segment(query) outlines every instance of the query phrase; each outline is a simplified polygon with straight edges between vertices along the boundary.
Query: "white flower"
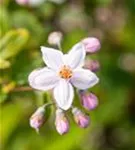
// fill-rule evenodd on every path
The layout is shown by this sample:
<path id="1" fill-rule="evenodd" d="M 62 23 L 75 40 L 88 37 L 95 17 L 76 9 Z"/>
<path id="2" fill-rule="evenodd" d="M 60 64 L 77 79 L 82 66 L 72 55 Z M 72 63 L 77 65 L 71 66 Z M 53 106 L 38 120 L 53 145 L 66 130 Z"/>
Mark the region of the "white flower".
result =
<path id="1" fill-rule="evenodd" d="M 51 89 L 53 89 L 53 93 L 56 103 L 58 107 L 64 110 L 66 110 L 70 108 L 72 104 L 74 96 L 73 86 L 74 86 L 79 89 L 83 90 L 91 87 L 98 83 L 99 80 L 97 76 L 92 72 L 90 70 L 84 69 L 82 67 L 84 63 L 86 53 L 82 43 L 77 43 L 70 51 L 69 53 L 64 55 L 61 51 L 53 49 L 54 48 L 41 47 L 41 48 L 43 59 L 47 66 L 41 69 L 33 71 L 29 76 L 29 82 L 30 86 L 36 89 L 45 91 Z"/>

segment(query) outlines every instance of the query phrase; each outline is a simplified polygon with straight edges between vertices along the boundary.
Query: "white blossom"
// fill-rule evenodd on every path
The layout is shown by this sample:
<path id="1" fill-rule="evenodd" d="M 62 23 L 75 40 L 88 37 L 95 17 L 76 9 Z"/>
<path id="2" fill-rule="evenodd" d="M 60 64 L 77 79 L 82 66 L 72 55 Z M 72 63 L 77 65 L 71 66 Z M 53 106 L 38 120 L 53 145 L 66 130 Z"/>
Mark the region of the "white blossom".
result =
<path id="1" fill-rule="evenodd" d="M 83 90 L 91 87 L 98 83 L 99 79 L 98 78 L 94 73 L 89 70 L 85 69 L 82 68 L 84 64 L 86 53 L 85 48 L 84 50 L 84 45 L 80 42 L 75 45 L 67 54 L 63 54 L 61 51 L 51 48 L 41 46 L 42 56 L 44 61 L 47 66 L 41 69 L 36 70 L 32 72 L 29 76 L 29 82 L 30 86 L 36 89 L 45 91 L 51 89 L 53 89 L 53 93 L 56 103 L 56 105 L 60 108 L 64 110 L 68 110 L 71 106 L 73 101 L 74 95 L 73 85 L 74 86 L 81 90 Z"/>

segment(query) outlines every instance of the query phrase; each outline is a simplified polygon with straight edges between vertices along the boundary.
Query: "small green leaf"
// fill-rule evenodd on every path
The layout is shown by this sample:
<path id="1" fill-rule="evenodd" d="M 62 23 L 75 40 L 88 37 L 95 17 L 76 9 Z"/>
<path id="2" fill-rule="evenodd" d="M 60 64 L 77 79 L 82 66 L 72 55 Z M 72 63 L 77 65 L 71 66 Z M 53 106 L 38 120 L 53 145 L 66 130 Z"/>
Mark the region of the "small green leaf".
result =
<path id="1" fill-rule="evenodd" d="M 0 41 L 0 55 L 1 59 L 8 59 L 18 54 L 26 44 L 28 40 L 29 36 L 29 34 L 27 30 L 23 29 L 18 29 L 16 30 L 12 30 L 7 33 Z"/>
<path id="2" fill-rule="evenodd" d="M 10 23 L 7 10 L 3 7 L 1 5 L 0 10 L 0 39 L 9 29 L 10 24 L 9 21 Z"/>

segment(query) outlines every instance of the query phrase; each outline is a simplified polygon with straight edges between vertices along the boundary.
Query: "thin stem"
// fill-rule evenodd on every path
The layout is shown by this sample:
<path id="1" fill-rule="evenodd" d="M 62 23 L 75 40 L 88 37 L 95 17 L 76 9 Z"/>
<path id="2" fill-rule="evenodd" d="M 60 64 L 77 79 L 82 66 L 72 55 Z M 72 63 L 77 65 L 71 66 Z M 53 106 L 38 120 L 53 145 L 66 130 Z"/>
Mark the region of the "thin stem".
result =
<path id="1" fill-rule="evenodd" d="M 23 91 L 21 92 L 26 91 L 30 91 L 34 90 L 30 87 L 17 87 L 13 89 L 12 92 L 20 92 Z"/>
<path id="2" fill-rule="evenodd" d="M 60 40 L 57 44 L 58 47 L 60 51 L 62 51 L 61 42 Z"/>
<path id="3" fill-rule="evenodd" d="M 53 105 L 55 103 L 48 103 L 46 104 L 45 104 L 42 106 L 45 110 L 45 106 L 46 107 Z"/>

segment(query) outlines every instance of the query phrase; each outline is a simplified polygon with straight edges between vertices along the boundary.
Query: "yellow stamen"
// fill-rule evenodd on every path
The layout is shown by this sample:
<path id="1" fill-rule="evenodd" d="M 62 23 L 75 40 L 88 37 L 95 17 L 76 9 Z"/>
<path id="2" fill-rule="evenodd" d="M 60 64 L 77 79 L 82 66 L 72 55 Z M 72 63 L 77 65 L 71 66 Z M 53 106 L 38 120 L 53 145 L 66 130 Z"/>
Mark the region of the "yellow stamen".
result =
<path id="1" fill-rule="evenodd" d="M 62 78 L 67 79 L 71 78 L 73 74 L 72 70 L 69 68 L 71 67 L 69 67 L 65 65 L 64 65 L 59 72 L 59 76 Z"/>

